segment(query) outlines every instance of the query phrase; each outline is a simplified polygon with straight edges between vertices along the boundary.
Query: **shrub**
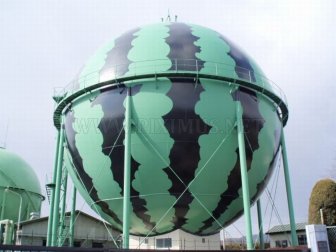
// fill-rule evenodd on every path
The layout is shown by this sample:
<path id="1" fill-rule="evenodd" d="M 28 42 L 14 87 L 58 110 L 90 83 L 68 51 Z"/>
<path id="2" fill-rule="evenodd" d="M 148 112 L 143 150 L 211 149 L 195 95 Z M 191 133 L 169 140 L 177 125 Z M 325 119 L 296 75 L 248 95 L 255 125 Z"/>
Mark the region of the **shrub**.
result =
<path id="1" fill-rule="evenodd" d="M 317 182 L 314 187 L 312 191 L 310 196 L 309 207 L 309 215 L 308 220 L 309 224 L 321 224 L 321 220 L 320 209 L 322 209 L 324 218 L 324 224 L 329 226 L 336 225 L 336 182 L 331 179 L 324 179 Z"/>

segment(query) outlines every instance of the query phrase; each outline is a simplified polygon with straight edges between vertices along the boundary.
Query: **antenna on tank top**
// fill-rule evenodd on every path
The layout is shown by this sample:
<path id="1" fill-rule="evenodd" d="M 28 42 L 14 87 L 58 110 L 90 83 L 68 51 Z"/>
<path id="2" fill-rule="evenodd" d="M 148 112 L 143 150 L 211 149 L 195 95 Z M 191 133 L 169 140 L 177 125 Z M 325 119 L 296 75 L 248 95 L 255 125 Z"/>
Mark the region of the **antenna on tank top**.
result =
<path id="1" fill-rule="evenodd" d="M 0 143 L 0 148 L 6 149 L 7 140 L 8 136 L 9 122 L 9 120 L 7 120 L 7 123 L 5 127 L 5 132 L 4 139 L 2 143 Z"/>
<path id="2" fill-rule="evenodd" d="M 166 18 L 164 19 L 162 16 L 161 20 L 162 24 L 164 22 L 172 22 L 170 12 L 170 10 L 168 9 Z M 174 22 L 177 22 L 178 16 L 176 15 L 174 15 Z"/>

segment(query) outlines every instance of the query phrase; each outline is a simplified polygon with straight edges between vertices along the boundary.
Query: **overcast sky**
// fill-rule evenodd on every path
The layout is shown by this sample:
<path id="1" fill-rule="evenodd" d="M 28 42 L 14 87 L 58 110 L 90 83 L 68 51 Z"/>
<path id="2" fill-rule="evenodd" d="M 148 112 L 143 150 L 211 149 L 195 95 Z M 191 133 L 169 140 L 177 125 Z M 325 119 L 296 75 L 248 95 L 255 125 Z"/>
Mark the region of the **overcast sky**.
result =
<path id="1" fill-rule="evenodd" d="M 300 222 L 307 220 L 309 195 L 313 186 L 317 180 L 327 177 L 336 177 L 336 100 L 336 5 L 334 0 L 284 0 L 274 1 L 270 0 L 172 1 L 113 1 L 81 0 L 76 1 L 0 0 L 0 146 L 5 141 L 7 124 L 9 129 L 7 136 L 7 149 L 18 154 L 28 162 L 36 172 L 40 180 L 43 193 L 47 175 L 51 179 L 54 156 L 56 131 L 52 121 L 54 105 L 52 98 L 54 87 L 64 86 L 74 78 L 83 64 L 99 47 L 125 31 L 140 25 L 158 22 L 167 15 L 168 9 L 172 15 L 178 14 L 178 21 L 202 25 L 218 31 L 237 43 L 256 60 L 269 78 L 279 85 L 287 95 L 289 106 L 289 120 L 285 130 L 295 206 L 296 220 Z M 284 182 L 281 171 L 275 201 L 283 223 L 288 223 L 288 214 L 285 202 L 285 191 Z M 267 213 L 264 220 L 266 231 L 271 224 L 279 224 L 278 220 Z M 229 235 L 239 236 L 239 232 L 233 226 L 227 229 Z M 234 225 L 244 234 L 243 221 L 241 220 Z M 263 210 L 269 203 L 265 194 L 262 198 Z M 48 215 L 48 204 L 43 204 L 42 215 Z M 256 230 L 255 207 L 252 207 L 254 230 Z M 78 208 L 86 211 L 87 207 L 80 201 Z"/>

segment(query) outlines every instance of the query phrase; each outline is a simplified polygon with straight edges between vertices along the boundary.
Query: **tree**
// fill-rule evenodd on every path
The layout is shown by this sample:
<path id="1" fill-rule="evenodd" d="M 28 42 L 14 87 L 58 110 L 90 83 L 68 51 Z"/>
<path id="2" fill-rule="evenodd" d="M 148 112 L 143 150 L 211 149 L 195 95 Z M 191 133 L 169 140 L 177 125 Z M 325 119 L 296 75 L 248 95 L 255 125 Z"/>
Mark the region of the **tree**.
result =
<path id="1" fill-rule="evenodd" d="M 322 209 L 323 213 L 324 220 L 324 224 L 329 226 L 336 225 L 336 182 L 331 179 L 324 179 L 317 182 L 314 187 L 312 191 L 310 196 L 309 209 L 309 215 L 308 220 L 309 224 L 321 224 L 321 218 L 320 209 Z"/>

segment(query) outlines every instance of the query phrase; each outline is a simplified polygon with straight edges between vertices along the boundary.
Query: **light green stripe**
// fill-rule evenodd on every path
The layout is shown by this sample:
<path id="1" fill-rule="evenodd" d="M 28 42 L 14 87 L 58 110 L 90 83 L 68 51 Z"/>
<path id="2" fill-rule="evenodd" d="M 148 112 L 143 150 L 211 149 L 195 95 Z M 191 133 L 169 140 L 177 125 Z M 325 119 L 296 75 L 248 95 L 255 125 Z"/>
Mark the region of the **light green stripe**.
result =
<path id="1" fill-rule="evenodd" d="M 169 157 L 170 151 L 173 145 L 173 140 L 170 136 L 168 131 L 165 127 L 162 117 L 170 111 L 173 105 L 171 99 L 166 95 L 171 87 L 170 79 L 162 78 L 161 79 L 141 82 L 142 85 L 139 93 L 132 97 L 132 118 L 139 131 L 132 131 L 132 145 L 131 150 L 132 156 L 140 165 L 131 186 L 142 195 L 157 193 L 163 193 L 163 195 L 147 197 L 139 196 L 146 201 L 145 207 L 149 210 L 145 213 L 150 216 L 150 221 L 156 223 L 161 219 L 163 215 L 172 205 L 176 198 L 170 195 L 168 191 L 172 184 L 164 170 L 170 164 Z M 169 36 L 169 28 L 161 25 L 147 26 L 136 33 L 137 38 L 132 41 L 133 46 L 128 55 L 129 60 L 136 62 L 143 61 L 149 58 L 154 59 L 166 59 L 163 64 L 158 64 L 155 70 L 160 71 L 168 70 L 172 65 L 167 57 L 170 50 L 169 45 L 165 43 L 165 38 Z M 173 226 L 174 209 L 172 209 L 156 229 L 159 232 L 166 232 L 171 230 Z M 139 70 L 139 65 L 131 63 L 129 67 L 130 71 L 126 75 L 141 71 L 148 71 L 150 67 L 153 67 L 153 63 L 143 62 Z M 141 225 L 138 220 L 132 219 L 132 226 L 139 231 Z"/>
<path id="2" fill-rule="evenodd" d="M 201 72 L 230 77 L 233 78 L 237 78 L 235 70 L 235 62 L 228 54 L 230 51 L 230 47 L 225 41 L 220 38 L 220 34 L 212 30 L 206 29 L 200 26 L 192 25 L 192 34 L 200 38 L 194 44 L 201 47 L 201 53 L 196 53 L 196 57 L 201 60 L 205 61 L 203 70 L 202 68 Z"/>
<path id="3" fill-rule="evenodd" d="M 251 196 L 257 194 L 257 184 L 261 183 L 267 174 L 271 163 L 273 159 L 279 143 L 275 143 L 275 132 L 280 126 L 280 122 L 273 108 L 273 105 L 261 95 L 259 93 L 257 96 L 259 102 L 258 105 L 261 115 L 265 120 L 263 127 L 260 131 L 258 138 L 259 148 L 254 151 L 251 166 L 249 173 L 249 177 L 251 182 L 250 188 L 250 192 Z"/>
<path id="4" fill-rule="evenodd" d="M 275 130 L 280 127 L 280 123 L 274 110 L 273 109 L 272 104 L 261 95 L 257 94 L 258 102 L 259 100 L 258 107 L 261 115 L 265 120 L 263 127 L 260 131 L 258 136 L 258 140 L 259 148 L 254 151 L 251 165 L 251 169 L 248 171 L 249 181 L 249 189 L 251 197 L 257 194 L 257 185 L 261 183 L 265 178 L 267 174 L 279 143 L 275 143 Z M 230 205 L 228 209 L 224 214 L 220 216 L 219 221 L 222 223 L 226 222 L 233 218 L 237 212 L 237 210 L 241 209 L 242 199 L 242 192 L 240 188 L 239 193 L 239 198 L 233 201 Z M 210 229 L 204 231 L 209 231 L 218 226 L 215 222 Z M 248 144 L 246 141 L 246 146 L 248 149 Z"/>
<path id="5" fill-rule="evenodd" d="M 94 207 L 93 202 L 93 201 L 89 195 L 81 180 L 78 179 L 77 174 L 75 170 L 77 168 L 75 168 L 70 160 L 71 155 L 68 151 L 67 148 L 64 152 L 64 162 L 66 167 L 68 171 L 68 173 L 76 188 L 84 199 L 87 204 L 92 208 L 92 210 L 96 211 L 98 210 L 100 216 L 107 221 L 116 227 L 122 228 L 121 227 L 121 226 L 115 222 L 112 218 L 103 212 L 98 205 L 94 205 L 97 207 Z"/>
<path id="6" fill-rule="evenodd" d="M 266 77 L 266 76 L 261 69 L 254 60 L 250 57 L 248 57 L 249 62 L 254 72 L 254 77 L 255 75 L 256 82 L 259 86 L 263 87 L 268 90 L 270 91 L 274 91 L 269 81 Z"/>
<path id="7" fill-rule="evenodd" d="M 102 134 L 98 127 L 99 123 L 105 115 L 100 104 L 92 105 L 89 99 L 88 99 L 73 107 L 75 122 L 73 123 L 73 127 L 76 132 L 75 139 L 77 149 L 82 159 L 83 167 L 88 176 L 92 178 L 92 182 L 97 191 L 98 196 L 100 200 L 112 199 L 121 197 L 121 189 L 118 183 L 114 180 L 112 171 L 111 170 L 111 159 L 102 152 L 102 147 L 104 139 Z M 114 211 L 120 220 L 122 219 L 122 205 L 116 200 L 114 201 L 106 201 L 111 209 Z"/>
<path id="8" fill-rule="evenodd" d="M 124 75 L 131 75 L 151 72 L 152 73 L 159 72 L 163 72 L 171 68 L 172 64 L 167 56 L 170 51 L 169 45 L 165 42 L 165 38 L 169 37 L 169 28 L 161 24 L 156 24 L 144 27 L 134 34 L 137 38 L 132 41 L 132 46 L 133 46 L 128 55 L 128 59 L 133 62 L 129 66 L 129 71 Z M 148 59 L 156 60 L 154 61 L 148 61 Z"/>
<path id="9" fill-rule="evenodd" d="M 221 193 L 228 188 L 227 180 L 230 172 L 236 163 L 237 155 L 235 151 L 237 147 L 237 140 L 234 134 L 230 134 L 231 130 L 234 125 L 235 119 L 234 109 L 236 104 L 232 99 L 228 86 L 222 85 L 218 81 L 202 80 L 201 81 L 205 91 L 201 93 L 200 100 L 196 105 L 195 111 L 208 125 L 213 126 L 208 134 L 201 135 L 199 139 L 200 151 L 200 160 L 195 175 L 203 169 L 201 175 L 196 178 L 190 187 L 190 191 L 205 205 L 210 213 L 216 208 L 219 201 Z M 190 205 L 190 209 L 186 217 L 189 221 L 182 227 L 188 231 L 195 232 L 203 226 L 203 222 L 211 217 L 200 203 L 195 198 Z M 227 136 L 226 140 L 217 151 L 214 156 L 212 156 L 221 143 Z M 209 194 L 212 196 L 198 196 L 201 194 Z M 222 111 L 222 116 L 219 116 L 218 111 Z"/>
<path id="10" fill-rule="evenodd" d="M 81 89 L 95 84 L 100 82 L 100 72 L 104 65 L 109 51 L 111 51 L 114 46 L 114 41 L 111 41 L 96 52 L 93 57 L 90 58 L 85 65 L 79 76 L 78 81 Z"/>
<path id="11" fill-rule="evenodd" d="M 204 91 L 201 93 L 200 98 L 195 107 L 195 113 L 199 115 L 208 125 L 213 126 L 208 134 L 199 137 L 200 153 L 200 160 L 195 175 L 204 167 L 202 174 L 191 184 L 190 191 L 207 207 L 207 211 L 195 198 L 190 205 L 190 209 L 186 217 L 189 221 L 182 227 L 191 232 L 195 232 L 204 225 L 202 222 L 211 217 L 208 212 L 212 212 L 216 208 L 219 201 L 221 193 L 228 188 L 227 179 L 230 172 L 236 163 L 237 155 L 235 151 L 237 147 L 237 140 L 232 134 L 228 135 L 235 122 L 235 102 L 232 97 L 228 83 L 200 79 Z M 220 38 L 218 33 L 196 26 L 192 26 L 192 34 L 200 38 L 194 44 L 200 47 L 201 52 L 196 54 L 199 59 L 205 61 L 204 66 L 201 72 L 208 72 L 216 70 L 218 74 L 235 77 L 234 65 L 235 63 L 227 54 L 230 50 L 229 46 Z M 218 68 L 212 63 L 206 61 L 209 60 L 216 62 L 225 62 L 228 68 Z M 222 141 L 222 140 L 228 136 L 226 142 L 221 146 L 213 157 L 211 157 Z M 211 196 L 199 196 L 203 193 L 213 195 Z"/>

